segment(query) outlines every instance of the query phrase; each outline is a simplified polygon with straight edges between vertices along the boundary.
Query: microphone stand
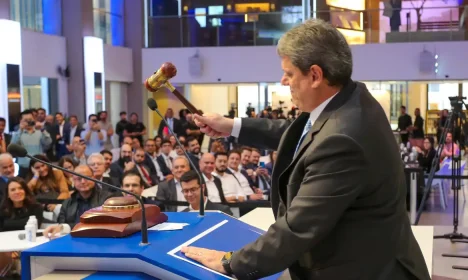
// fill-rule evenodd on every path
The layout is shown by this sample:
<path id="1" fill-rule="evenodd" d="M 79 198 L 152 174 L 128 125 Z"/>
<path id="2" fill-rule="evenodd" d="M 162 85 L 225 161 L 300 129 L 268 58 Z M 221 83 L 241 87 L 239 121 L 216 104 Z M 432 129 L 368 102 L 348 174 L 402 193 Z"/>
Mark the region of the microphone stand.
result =
<path id="1" fill-rule="evenodd" d="M 199 215 L 200 217 L 204 217 L 204 203 L 205 205 L 204 196 L 204 186 L 201 174 L 200 173 L 195 165 L 189 157 L 188 153 L 183 149 L 184 145 L 183 146 L 174 132 L 170 127 L 161 113 L 156 106 L 154 109 L 150 107 L 150 109 L 156 112 L 162 119 L 169 131 L 171 135 L 175 136 L 175 139 L 177 143 L 182 149 L 189 162 L 190 166 L 195 170 L 199 178 L 200 183 L 201 185 L 200 204 Z M 156 102 L 155 100 L 155 104 L 157 104 Z"/>
<path id="2" fill-rule="evenodd" d="M 97 184 L 103 185 L 130 195 L 136 198 L 141 207 L 142 211 L 141 231 L 142 237 L 141 241 L 140 246 L 145 246 L 150 244 L 148 241 L 148 233 L 145 208 L 142 198 L 130 192 L 112 185 L 77 173 L 73 171 L 68 170 L 59 166 L 54 165 L 50 163 L 39 159 L 26 153 L 26 157 L 31 159 L 31 160 L 39 162 L 48 166 L 63 171 L 61 172 L 66 172 L 76 176 L 93 182 Z"/>

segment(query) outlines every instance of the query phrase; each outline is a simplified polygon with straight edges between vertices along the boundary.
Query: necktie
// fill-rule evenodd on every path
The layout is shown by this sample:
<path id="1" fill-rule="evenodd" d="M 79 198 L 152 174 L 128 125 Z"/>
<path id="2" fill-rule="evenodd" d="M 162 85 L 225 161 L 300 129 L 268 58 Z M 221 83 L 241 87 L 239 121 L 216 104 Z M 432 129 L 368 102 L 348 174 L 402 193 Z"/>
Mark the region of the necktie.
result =
<path id="1" fill-rule="evenodd" d="M 139 166 L 148 184 L 151 186 L 153 185 L 152 181 L 146 169 L 143 165 L 141 165 Z"/>
<path id="2" fill-rule="evenodd" d="M 309 118 L 305 126 L 300 139 L 297 145 L 295 152 L 295 154 L 297 153 L 299 148 L 308 132 L 309 132 L 312 126 L 312 124 L 310 118 Z"/>

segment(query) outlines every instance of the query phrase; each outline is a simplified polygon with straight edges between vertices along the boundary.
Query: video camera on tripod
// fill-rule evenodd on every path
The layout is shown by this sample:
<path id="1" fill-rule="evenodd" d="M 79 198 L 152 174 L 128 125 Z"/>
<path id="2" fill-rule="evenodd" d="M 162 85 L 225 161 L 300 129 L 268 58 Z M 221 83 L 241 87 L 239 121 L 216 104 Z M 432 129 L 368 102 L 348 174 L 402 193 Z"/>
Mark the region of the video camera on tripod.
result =
<path id="1" fill-rule="evenodd" d="M 225 115 L 225 117 L 233 119 L 235 117 L 237 108 L 235 105 L 236 105 L 235 103 L 231 103 L 231 108 L 229 112 L 228 111 L 228 115 Z"/>
<path id="2" fill-rule="evenodd" d="M 246 113 L 247 117 L 252 117 L 252 112 L 255 112 L 255 107 L 254 109 L 251 105 L 251 103 L 248 103 L 247 109 Z"/>

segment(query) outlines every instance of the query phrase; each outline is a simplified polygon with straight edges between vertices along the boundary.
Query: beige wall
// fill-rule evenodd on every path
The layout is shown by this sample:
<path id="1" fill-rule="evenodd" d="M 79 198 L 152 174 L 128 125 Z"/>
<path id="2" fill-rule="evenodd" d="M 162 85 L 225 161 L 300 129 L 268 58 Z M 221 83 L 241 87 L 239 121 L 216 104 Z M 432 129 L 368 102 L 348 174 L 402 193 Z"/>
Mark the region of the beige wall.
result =
<path id="1" fill-rule="evenodd" d="M 416 108 L 420 108 L 421 114 L 421 115 L 424 119 L 426 118 L 427 102 L 427 83 L 414 82 L 410 82 L 408 85 L 408 101 L 407 110 L 408 114 L 412 116 L 412 117 L 414 121 L 414 111 Z"/>

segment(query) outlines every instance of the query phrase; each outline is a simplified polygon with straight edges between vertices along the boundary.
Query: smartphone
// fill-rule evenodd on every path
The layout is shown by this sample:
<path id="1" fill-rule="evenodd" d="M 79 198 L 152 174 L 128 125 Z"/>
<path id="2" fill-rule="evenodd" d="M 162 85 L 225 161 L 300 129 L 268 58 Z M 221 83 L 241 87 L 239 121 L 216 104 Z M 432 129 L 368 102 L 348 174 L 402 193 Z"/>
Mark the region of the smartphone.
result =
<path id="1" fill-rule="evenodd" d="M 264 162 L 260 162 L 259 165 L 261 168 L 265 168 L 265 163 Z"/>

